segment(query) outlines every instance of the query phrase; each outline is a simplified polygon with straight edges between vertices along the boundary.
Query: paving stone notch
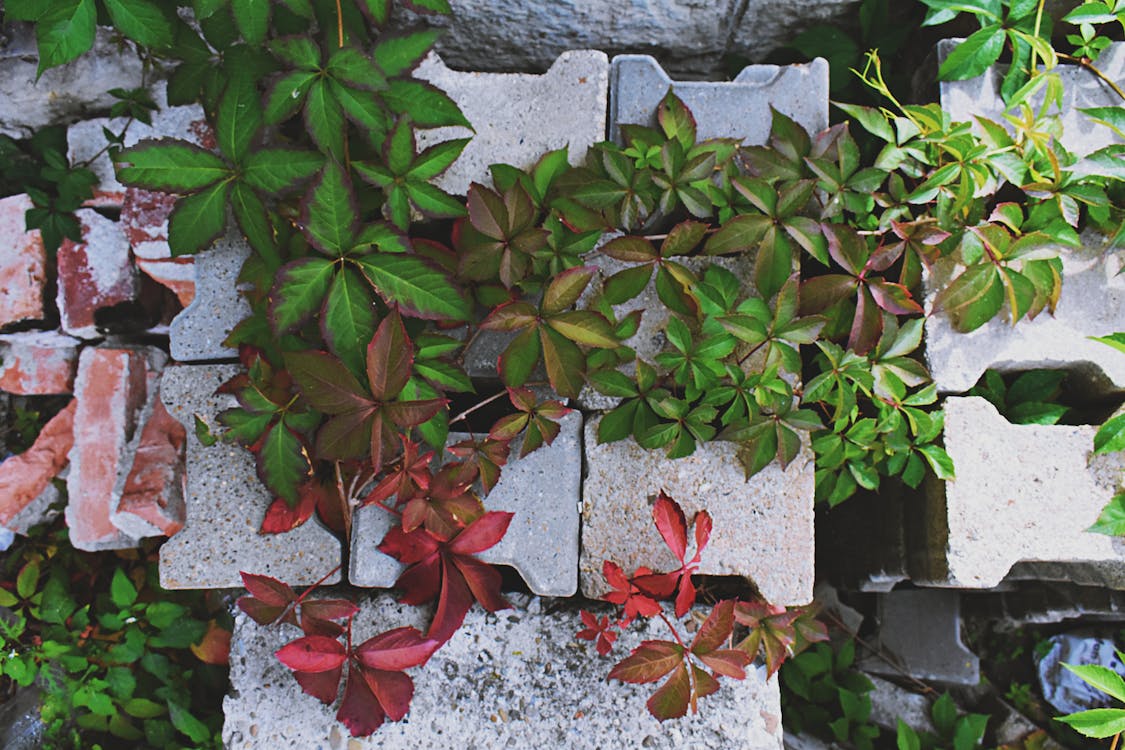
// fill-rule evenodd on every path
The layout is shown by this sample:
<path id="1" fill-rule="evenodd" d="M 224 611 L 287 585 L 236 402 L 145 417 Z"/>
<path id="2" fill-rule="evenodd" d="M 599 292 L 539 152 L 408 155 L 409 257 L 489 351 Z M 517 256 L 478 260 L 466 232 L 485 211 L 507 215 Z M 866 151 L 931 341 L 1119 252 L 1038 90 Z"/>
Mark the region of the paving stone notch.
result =
<path id="1" fill-rule="evenodd" d="M 562 54 L 543 75 L 466 72 L 451 70 L 434 53 L 426 58 L 414 73 L 415 77 L 429 82 L 448 93 L 459 106 L 473 127 L 472 131 L 460 126 L 417 131 L 419 149 L 455 138 L 473 137 L 456 162 L 433 183 L 454 194 L 465 195 L 472 181 L 491 185 L 490 165 L 499 162 L 530 169 L 546 151 L 567 147 L 571 165 L 581 164 L 589 147 L 605 138 L 609 62 L 606 54 L 596 51 L 569 51 Z"/>
<path id="2" fill-rule="evenodd" d="M 573 411 L 561 420 L 561 431 L 551 445 L 545 445 L 523 458 L 517 458 L 523 439 L 513 443 L 510 462 L 502 468 L 500 481 L 483 500 L 486 509 L 513 512 L 514 517 L 502 542 L 478 555 L 485 562 L 512 566 L 517 570 L 534 593 L 547 596 L 573 596 L 577 589 L 579 518 L 578 507 L 581 476 L 581 413 Z M 392 519 L 386 511 L 375 505 L 357 511 L 354 518 L 350 578 L 352 585 L 391 588 L 404 568 L 403 564 L 375 549 L 390 529 Z M 447 445 L 470 438 L 467 433 L 452 433 Z"/>
<path id="3" fill-rule="evenodd" d="M 620 124 L 653 125 L 657 106 L 671 88 L 692 112 L 697 122 L 698 139 L 725 137 L 742 138 L 745 145 L 761 145 L 767 142 L 772 119 L 770 106 L 795 120 L 812 134 L 823 129 L 828 125 L 828 62 L 821 57 L 802 65 L 754 65 L 745 67 L 732 82 L 690 81 L 673 81 L 656 60 L 648 55 L 619 55 L 612 61 L 610 79 L 610 140 L 620 141 Z"/>
<path id="4" fill-rule="evenodd" d="M 860 660 L 859 669 L 888 676 L 900 676 L 903 671 L 919 680 L 976 686 L 980 681 L 980 659 L 966 648 L 961 639 L 961 594 L 956 591 L 929 589 L 902 589 L 878 595 L 879 632 L 877 636 L 880 653 Z M 893 664 L 885 660 L 888 655 Z"/>
<path id="5" fill-rule="evenodd" d="M 700 574 L 748 576 L 767 600 L 776 605 L 804 605 L 813 599 L 814 559 L 814 464 L 807 442 L 785 471 L 773 463 L 747 482 L 733 443 L 717 441 L 699 445 L 692 456 L 669 461 L 662 451 L 648 451 L 631 439 L 599 445 L 596 440 L 598 419 L 587 422 L 584 441 L 587 472 L 583 487 L 583 523 L 580 580 L 582 594 L 595 599 L 608 591 L 601 573 L 604 559 L 613 560 L 629 573 L 642 564 L 656 570 L 673 570 L 677 564 L 654 528 L 649 499 L 663 489 L 683 507 L 688 517 L 705 508 L 715 521 L 710 543 L 702 555 Z"/>
<path id="6" fill-rule="evenodd" d="M 161 394 L 170 414 L 185 427 L 187 434 L 186 489 L 186 526 L 160 548 L 160 581 L 165 588 L 234 588 L 242 586 L 239 571 L 270 575 L 293 585 L 310 585 L 341 564 L 340 542 L 314 518 L 293 531 L 279 535 L 260 535 L 257 530 L 272 497 L 256 476 L 253 456 L 241 446 L 219 442 L 207 448 L 196 437 L 194 426 L 195 415 L 214 427 L 218 412 L 236 405 L 234 396 L 214 393 L 219 386 L 241 371 L 238 365 L 190 365 L 167 367 L 163 377 Z M 338 572 L 326 581 L 331 584 L 340 580 Z"/>
<path id="7" fill-rule="evenodd" d="M 1125 454 L 1092 455 L 1096 425 L 1010 425 L 987 400 L 977 397 L 945 399 L 945 446 L 954 463 L 957 478 L 945 483 L 928 479 L 923 508 L 918 509 L 919 539 L 926 540 L 911 566 L 913 581 L 926 585 L 979 589 L 996 587 L 1018 561 L 1047 561 L 1063 572 L 1071 566 L 1090 567 L 1101 576 L 1100 585 L 1125 589 L 1125 541 L 1087 531 L 1113 496 L 1125 468 Z"/>
<path id="8" fill-rule="evenodd" d="M 190 305 L 173 320 L 170 327 L 170 349 L 173 359 L 182 362 L 237 359 L 237 350 L 224 346 L 223 342 L 237 323 L 250 315 L 249 303 L 239 294 L 236 281 L 243 263 L 250 254 L 250 248 L 237 229 L 229 228 L 227 234 L 210 248 L 195 256 L 195 295 Z"/>
<path id="9" fill-rule="evenodd" d="M 286 747 L 361 750 L 368 747 L 395 750 L 446 750 L 450 748 L 563 748 L 579 750 L 625 747 L 742 750 L 780 750 L 782 746 L 780 699 L 776 678 L 766 680 L 764 666 L 750 666 L 746 680 L 721 679 L 719 691 L 701 701 L 698 714 L 661 724 L 648 713 L 644 703 L 653 688 L 605 681 L 614 660 L 597 656 L 592 643 L 573 638 L 583 628 L 576 609 L 564 608 L 545 614 L 540 600 L 532 598 L 510 610 L 491 615 L 474 606 L 461 629 L 421 668 L 409 670 L 416 686 L 409 714 L 403 721 L 385 724 L 367 739 L 349 738 L 334 709 L 303 693 L 273 652 L 301 633 L 295 628 L 262 628 L 242 614 L 237 615 L 230 656 L 232 692 L 224 701 L 224 746 L 230 750 L 251 750 Z M 399 604 L 385 594 L 364 602 L 354 625 L 354 640 L 360 641 L 385 630 L 406 625 L 426 627 L 419 610 Z M 620 660 L 644 638 L 669 638 L 665 625 L 658 620 L 623 632 L 612 654 Z"/>

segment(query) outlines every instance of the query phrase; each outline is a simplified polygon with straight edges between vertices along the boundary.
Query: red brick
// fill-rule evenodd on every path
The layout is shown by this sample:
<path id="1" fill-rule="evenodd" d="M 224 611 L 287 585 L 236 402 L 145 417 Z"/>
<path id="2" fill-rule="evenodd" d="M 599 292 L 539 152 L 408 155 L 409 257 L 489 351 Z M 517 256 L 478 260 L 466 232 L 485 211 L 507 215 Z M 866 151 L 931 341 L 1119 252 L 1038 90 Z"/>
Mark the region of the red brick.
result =
<path id="1" fill-rule="evenodd" d="M 76 548 L 91 551 L 135 546 L 135 541 L 122 533 L 109 519 L 115 507 L 112 498 L 118 475 L 127 465 L 129 444 L 137 427 L 138 416 L 147 399 L 147 363 L 143 351 L 130 349 L 86 348 L 81 355 L 75 391 L 78 404 L 74 424 L 74 445 L 70 454 L 71 467 L 67 482 L 69 499 L 66 515 L 71 541 Z"/>
<path id="2" fill-rule="evenodd" d="M 46 253 L 39 230 L 26 231 L 24 213 L 33 206 L 28 195 L 16 195 L 0 199 L 0 326 L 28 320 L 41 320 L 44 316 L 43 287 L 47 277 L 46 268 Z"/>
<path id="3" fill-rule="evenodd" d="M 32 446 L 22 454 L 10 457 L 0 464 L 0 525 L 6 525 L 45 490 L 66 464 L 74 441 L 73 428 L 77 405 L 73 399 L 66 407 L 46 423 Z"/>
<path id="4" fill-rule="evenodd" d="M 121 224 L 127 239 L 136 257 L 152 260 L 172 257 L 167 238 L 169 217 L 180 195 L 130 187 L 126 189 L 121 214 Z"/>
<path id="5" fill-rule="evenodd" d="M 85 339 L 97 338 L 99 334 L 95 326 L 95 312 L 100 309 L 135 300 L 140 289 L 128 242 L 120 225 L 89 209 L 81 209 L 77 213 L 82 225 L 83 242 L 77 244 L 65 239 L 57 254 L 58 282 L 57 301 L 63 330 L 69 334 Z"/>
<path id="6" fill-rule="evenodd" d="M 154 387 L 150 393 L 149 417 L 140 432 L 131 467 L 121 489 L 120 500 L 111 520 L 122 531 L 136 538 L 164 535 L 172 536 L 183 527 L 185 518 L 183 461 L 186 432 L 184 426 L 170 415 L 159 398 L 159 388 Z"/>
<path id="7" fill-rule="evenodd" d="M 136 263 L 137 267 L 145 274 L 174 293 L 182 307 L 187 307 L 195 297 L 195 279 L 194 256 L 181 257 L 152 260 L 137 258 Z"/>
<path id="8" fill-rule="evenodd" d="M 46 332 L 37 331 L 0 335 L 0 391 L 21 395 L 51 395 L 72 393 L 75 374 L 77 369 L 79 340 L 54 331 Z"/>

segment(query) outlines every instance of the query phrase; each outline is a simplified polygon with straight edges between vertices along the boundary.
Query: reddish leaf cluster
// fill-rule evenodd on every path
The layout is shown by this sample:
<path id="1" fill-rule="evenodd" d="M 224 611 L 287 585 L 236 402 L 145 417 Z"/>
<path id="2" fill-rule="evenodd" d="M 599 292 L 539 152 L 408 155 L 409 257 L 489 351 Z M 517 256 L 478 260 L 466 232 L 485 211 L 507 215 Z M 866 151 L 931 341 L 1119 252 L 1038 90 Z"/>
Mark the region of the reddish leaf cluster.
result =
<path id="1" fill-rule="evenodd" d="M 582 611 L 581 618 L 586 627 L 575 635 L 581 639 L 595 641 L 598 654 L 607 656 L 618 636 L 616 630 L 628 626 L 637 617 L 661 617 L 672 631 L 675 641 L 645 640 L 610 671 L 609 678 L 642 685 L 668 678 L 647 701 L 649 712 L 660 721 L 684 716 L 689 708 L 695 713 L 698 700 L 719 690 L 718 676 L 745 679 L 745 668 L 761 650 L 772 676 L 785 658 L 828 636 L 824 625 L 815 620 L 812 607 L 787 609 L 762 602 L 718 601 L 690 643 L 686 645 L 665 613 L 660 601 L 673 599 L 676 617 L 683 618 L 696 603 L 697 591 L 691 577 L 697 570 L 712 529 L 712 517 L 704 510 L 693 518 L 695 553 L 688 558 L 688 525 L 682 508 L 662 490 L 653 505 L 653 524 L 681 566 L 675 571 L 660 574 L 641 566 L 628 578 L 618 564 L 604 560 L 602 573 L 612 590 L 603 598 L 623 609 L 619 620 Z M 736 624 L 749 630 L 738 646 L 723 648 L 732 638 Z"/>

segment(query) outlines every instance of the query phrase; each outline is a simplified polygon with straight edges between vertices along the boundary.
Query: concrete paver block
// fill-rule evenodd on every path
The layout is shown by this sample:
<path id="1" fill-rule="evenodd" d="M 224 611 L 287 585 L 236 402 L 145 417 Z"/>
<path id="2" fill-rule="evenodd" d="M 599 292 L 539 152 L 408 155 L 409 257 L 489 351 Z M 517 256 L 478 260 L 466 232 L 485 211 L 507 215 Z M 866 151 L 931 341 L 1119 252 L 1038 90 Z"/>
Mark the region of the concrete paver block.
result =
<path id="1" fill-rule="evenodd" d="M 767 680 L 764 666 L 750 666 L 745 681 L 721 679 L 719 692 L 700 701 L 699 714 L 661 724 L 646 712 L 645 702 L 653 687 L 607 683 L 606 678 L 614 659 L 597 657 L 592 643 L 575 640 L 574 633 L 583 628 L 576 609 L 563 608 L 544 614 L 542 601 L 535 599 L 492 615 L 474 606 L 460 630 L 421 668 L 409 670 L 416 686 L 409 714 L 403 721 L 385 724 L 369 738 L 353 739 L 335 718 L 335 709 L 300 691 L 289 670 L 276 659 L 273 652 L 300 633 L 295 627 L 263 628 L 239 613 L 231 647 L 231 692 L 224 701 L 223 745 L 231 750 L 286 747 L 346 749 L 435 750 L 454 747 L 507 748 L 553 747 L 580 750 L 611 747 L 677 748 L 740 750 L 780 750 L 782 741 L 780 699 L 776 678 Z M 355 623 L 353 641 L 360 641 L 387 629 L 404 626 L 425 627 L 424 611 L 397 604 L 385 593 L 364 602 Z M 619 638 L 612 656 L 621 659 L 644 638 L 670 638 L 662 622 L 654 621 L 627 630 Z"/>
<path id="2" fill-rule="evenodd" d="M 761 145 L 767 143 L 772 119 L 770 106 L 792 118 L 812 134 L 828 126 L 828 62 L 820 57 L 807 64 L 785 66 L 765 65 L 746 66 L 732 82 L 692 81 L 673 81 L 654 58 L 646 55 L 619 55 L 612 60 L 610 78 L 610 140 L 620 141 L 619 126 L 623 124 L 654 125 L 658 105 L 670 87 L 692 112 L 697 122 L 697 136 L 700 140 L 721 137 L 741 138 L 745 145 Z"/>
<path id="3" fill-rule="evenodd" d="M 429 82 L 447 92 L 460 107 L 474 128 L 452 127 L 418 131 L 417 138 L 420 149 L 448 140 L 472 136 L 472 140 L 455 163 L 433 183 L 451 193 L 465 195 L 472 181 L 491 184 L 489 164 L 504 163 L 523 168 L 532 167 L 545 152 L 567 146 L 571 165 L 582 164 L 589 146 L 604 140 L 609 64 L 607 56 L 599 51 L 570 51 L 562 53 L 544 75 L 467 72 L 452 71 L 434 54 L 425 59 L 414 73 L 415 77 Z"/>
<path id="4" fill-rule="evenodd" d="M 653 525 L 649 496 L 654 496 L 662 489 L 680 503 L 688 517 L 705 508 L 715 521 L 710 543 L 703 553 L 699 573 L 707 575 L 740 575 L 750 578 L 764 598 L 776 605 L 803 605 L 812 601 L 814 572 L 814 464 L 807 442 L 785 471 L 773 463 L 747 482 L 736 456 L 736 444 L 717 441 L 699 445 L 692 456 L 669 461 L 662 451 L 648 451 L 631 439 L 599 445 L 596 438 L 599 419 L 588 420 L 585 430 L 586 477 L 583 484 L 583 519 L 580 583 L 583 594 L 594 599 L 609 591 L 601 574 L 603 560 L 616 561 L 628 574 L 641 565 L 657 570 L 672 570 L 677 564 Z"/>
<path id="5" fill-rule="evenodd" d="M 1044 311 L 1033 320 L 1022 320 L 1014 327 L 1007 319 L 1007 307 L 995 318 L 976 330 L 966 334 L 954 331 L 948 316 L 941 312 L 927 317 L 925 327 L 927 361 L 933 379 L 942 394 L 963 393 L 974 386 L 987 369 L 1010 371 L 1037 369 L 1068 369 L 1085 381 L 1085 389 L 1093 394 L 1125 390 L 1125 358 L 1115 349 L 1087 337 L 1107 335 L 1121 330 L 1125 324 L 1125 275 L 1117 274 L 1124 261 L 1106 250 L 1107 238 L 1092 232 L 1083 232 L 1083 248 L 1063 248 L 1060 253 L 1063 266 L 1061 295 L 1054 314 Z M 926 296 L 930 303 L 957 270 L 951 261 L 941 260 L 925 278 Z"/>
<path id="6" fill-rule="evenodd" d="M 22 395 L 51 395 L 72 393 L 78 362 L 80 341 L 57 331 L 31 331 L 0 336 L 0 391 Z"/>
<path id="7" fill-rule="evenodd" d="M 206 448 L 195 435 L 193 418 L 197 415 L 213 426 L 218 412 L 236 405 L 234 396 L 214 393 L 219 386 L 241 371 L 238 365 L 190 365 L 165 368 L 160 392 L 170 414 L 183 424 L 187 433 L 186 484 L 186 526 L 160 548 L 160 580 L 164 588 L 236 588 L 241 586 L 240 571 L 269 575 L 296 586 L 312 584 L 341 563 L 340 541 L 314 518 L 293 531 L 278 535 L 260 535 L 258 531 L 264 513 L 273 498 L 257 477 L 253 456 L 241 446 L 220 442 Z M 340 579 L 338 573 L 327 581 L 332 584 Z"/>
<path id="8" fill-rule="evenodd" d="M 25 212 L 33 207 L 30 197 L 24 194 L 0 198 L 0 326 L 27 321 L 35 321 L 44 319 L 44 301 L 43 288 L 47 278 L 46 252 L 39 230 L 26 231 Z"/>
<path id="9" fill-rule="evenodd" d="M 128 242 L 120 224 L 104 217 L 92 209 L 81 209 L 75 213 L 81 224 L 83 241 L 77 244 L 68 239 L 62 242 L 57 255 L 58 279 L 57 303 L 63 332 L 86 340 L 101 337 L 95 322 L 97 311 L 136 300 L 140 290 L 138 275 L 132 259 Z"/>
<path id="10" fill-rule="evenodd" d="M 1061 110 L 1052 107 L 1051 112 L 1061 114 L 1063 128 L 1062 145 L 1079 156 L 1083 156 L 1120 140 L 1109 127 L 1097 124 L 1078 109 L 1083 108 L 1119 105 L 1119 100 L 1110 87 L 1093 74 L 1077 65 L 1061 63 L 1056 69 L 1063 82 L 1063 100 Z M 943 81 L 939 83 L 942 109 L 949 113 L 955 121 L 972 121 L 974 116 L 984 117 L 1011 128 L 1003 117 L 1004 107 L 1000 91 L 1007 66 L 993 65 L 980 76 L 962 81 Z M 1096 65 L 1110 80 L 1119 81 L 1125 79 L 1125 43 L 1117 42 L 1107 47 L 1098 58 Z M 939 62 L 944 61 L 963 39 L 946 39 L 938 42 L 937 55 Z M 1043 99 L 1041 92 L 1033 101 L 1037 112 Z"/>
<path id="11" fill-rule="evenodd" d="M 513 566 L 534 593 L 546 596 L 572 596 L 577 590 L 579 540 L 579 511 L 582 453 L 581 437 L 582 416 L 575 410 L 562 419 L 560 433 L 550 446 L 545 445 L 521 459 L 516 458 L 523 440 L 513 443 L 511 460 L 502 469 L 499 481 L 483 501 L 487 510 L 512 511 L 515 515 L 503 540 L 479 556 L 484 562 Z M 376 549 L 391 526 L 392 517 L 376 505 L 357 510 L 354 519 L 350 577 L 352 585 L 391 588 L 405 567 L 401 563 Z M 452 433 L 448 445 L 469 438 L 465 433 Z"/>
<path id="12" fill-rule="evenodd" d="M 249 303 L 238 293 L 237 279 L 243 263 L 252 250 L 236 229 L 231 227 L 223 238 L 195 257 L 195 295 L 190 305 L 174 318 L 170 327 L 170 349 L 173 359 L 182 362 L 229 359 L 237 358 L 237 350 L 223 346 L 223 342 L 237 323 L 250 315 Z"/>
<path id="13" fill-rule="evenodd" d="M 980 682 L 980 659 L 965 647 L 961 639 L 960 593 L 956 591 L 929 589 L 901 589 L 878 595 L 878 641 L 880 653 L 897 663 L 893 666 L 878 656 L 871 656 L 861 660 L 858 666 L 862 670 L 888 676 L 901 676 L 903 671 L 920 680 L 955 684 L 976 685 Z"/>
<path id="14" fill-rule="evenodd" d="M 1096 425 L 1011 425 L 982 397 L 952 397 L 945 399 L 945 447 L 953 461 L 957 478 L 948 482 L 927 479 L 924 508 L 918 511 L 924 545 L 911 564 L 912 580 L 923 585 L 978 589 L 995 587 L 1020 561 L 1042 561 L 1062 566 L 1079 565 L 1101 571 L 1101 585 L 1125 589 L 1125 540 L 1087 532 L 1114 494 L 1125 468 L 1125 453 L 1092 456 Z"/>

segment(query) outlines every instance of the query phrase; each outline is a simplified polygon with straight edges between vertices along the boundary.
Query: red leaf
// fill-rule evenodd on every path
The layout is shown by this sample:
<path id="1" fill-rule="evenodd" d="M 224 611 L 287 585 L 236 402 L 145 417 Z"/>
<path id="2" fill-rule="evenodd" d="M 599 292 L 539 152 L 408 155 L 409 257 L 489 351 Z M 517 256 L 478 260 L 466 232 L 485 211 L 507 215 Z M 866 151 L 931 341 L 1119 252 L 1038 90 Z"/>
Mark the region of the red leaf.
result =
<path id="1" fill-rule="evenodd" d="M 344 662 L 347 656 L 344 646 L 334 638 L 313 635 L 296 639 L 279 649 L 275 654 L 280 661 L 294 671 L 315 673 L 328 671 L 339 668 Z"/>
<path id="2" fill-rule="evenodd" d="M 500 591 L 502 577 L 496 568 L 473 557 L 467 556 L 453 556 L 452 561 L 462 575 L 474 598 L 487 610 L 493 612 L 509 608 L 510 604 L 505 600 Z"/>
<path id="3" fill-rule="evenodd" d="M 501 541 L 507 531 L 514 514 L 510 512 L 492 511 L 485 513 L 461 532 L 449 545 L 450 552 L 457 555 L 471 555 L 478 554 L 494 546 Z"/>
<path id="4" fill-rule="evenodd" d="M 296 600 L 296 595 L 291 587 L 278 579 L 268 576 L 239 572 L 245 587 L 252 596 L 267 605 L 283 607 Z"/>
<path id="5" fill-rule="evenodd" d="M 658 599 L 665 599 L 671 596 L 675 590 L 680 577 L 677 573 L 666 573 L 662 574 L 652 574 L 636 576 L 631 581 L 634 586 L 646 595 Z"/>
<path id="6" fill-rule="evenodd" d="M 260 625 L 269 625 L 274 623 L 282 614 L 286 608 L 282 606 L 276 606 L 268 605 L 259 600 L 249 596 L 243 596 L 238 599 L 237 604 L 241 610 L 247 614 L 253 620 Z"/>
<path id="7" fill-rule="evenodd" d="M 631 655 L 614 666 L 607 679 L 616 679 L 630 683 L 641 684 L 655 682 L 684 663 L 684 648 L 675 643 L 666 641 L 646 640 L 632 651 Z"/>
<path id="8" fill-rule="evenodd" d="M 445 643 L 461 625 L 473 601 L 471 592 L 464 578 L 456 572 L 453 565 L 443 557 L 441 562 L 442 584 L 437 606 L 427 636 L 440 642 Z"/>
<path id="9" fill-rule="evenodd" d="M 395 582 L 395 586 L 404 592 L 400 600 L 404 604 L 418 605 L 431 600 L 438 596 L 441 592 L 443 581 L 441 558 L 437 553 L 430 557 L 407 568 Z"/>
<path id="10" fill-rule="evenodd" d="M 414 349 L 397 310 L 393 310 L 381 322 L 368 346 L 366 362 L 367 374 L 372 394 L 377 401 L 387 401 L 400 393 L 409 379 L 414 357 Z"/>
<path id="11" fill-rule="evenodd" d="M 423 665 L 440 646 L 439 642 L 427 639 L 414 627 L 402 627 L 374 636 L 355 648 L 355 656 L 361 664 L 372 669 L 388 671 L 401 671 L 407 668 Z"/>
<path id="12" fill-rule="evenodd" d="M 675 601 L 675 613 L 677 617 L 682 617 L 689 611 L 696 601 L 696 590 L 690 575 L 684 574 L 680 580 L 680 586 Z"/>
<path id="13" fill-rule="evenodd" d="M 407 533 L 400 525 L 391 528 L 378 546 L 379 550 L 408 565 L 416 563 L 436 553 L 439 547 L 438 541 L 431 535 L 423 530 L 417 530 Z"/>
<path id="14" fill-rule="evenodd" d="M 208 629 L 199 643 L 190 646 L 192 653 L 201 661 L 207 664 L 220 665 L 229 665 L 229 653 L 231 637 L 231 631 L 221 627 L 212 619 L 208 624 Z"/>
<path id="15" fill-rule="evenodd" d="M 734 600 L 725 600 L 716 604 L 696 635 L 691 646 L 692 653 L 698 656 L 714 651 L 720 647 L 725 640 L 729 638 L 732 632 L 734 623 Z"/>
<path id="16" fill-rule="evenodd" d="M 712 518 L 706 510 L 701 510 L 696 515 L 693 521 L 696 545 L 696 553 L 692 561 L 697 563 L 703 550 L 708 544 L 712 530 Z"/>
<path id="17" fill-rule="evenodd" d="M 686 532 L 686 520 L 682 508 L 662 490 L 655 501 L 652 512 L 655 525 L 662 538 L 679 561 L 683 564 L 686 554 L 687 537 Z"/>
<path id="18" fill-rule="evenodd" d="M 359 669 L 351 669 L 348 674 L 344 694 L 336 718 L 347 726 L 352 736 L 358 737 L 370 735 L 384 723 L 385 712 Z"/>
<path id="19" fill-rule="evenodd" d="M 706 654 L 697 654 L 701 661 L 718 674 L 740 680 L 745 678 L 745 667 L 753 660 L 748 653 L 735 649 L 720 649 Z"/>
<path id="20" fill-rule="evenodd" d="M 612 645 L 619 635 L 612 628 L 611 622 L 608 616 L 597 617 L 586 610 L 580 610 L 580 617 L 587 628 L 576 633 L 577 638 L 587 640 L 596 641 L 596 647 L 598 654 L 605 657 L 612 649 Z"/>
<path id="21" fill-rule="evenodd" d="M 685 716 L 691 699 L 691 685 L 685 664 L 681 661 L 670 679 L 661 686 L 648 700 L 646 704 L 651 714 L 660 721 Z"/>
<path id="22" fill-rule="evenodd" d="M 303 395 L 314 408 L 327 414 L 336 415 L 362 410 L 372 406 L 371 400 L 357 379 L 339 359 L 327 353 L 316 351 L 289 352 L 285 357 L 286 369 L 297 383 Z"/>
<path id="23" fill-rule="evenodd" d="M 343 673 L 343 666 L 336 669 L 324 672 L 315 673 L 303 672 L 294 672 L 293 675 L 304 692 L 316 698 L 326 705 L 335 702 L 339 689 L 339 683 Z"/>
<path id="24" fill-rule="evenodd" d="M 383 404 L 382 410 L 390 419 L 393 423 L 404 429 L 422 424 L 435 416 L 448 402 L 445 398 L 391 402 Z"/>
<path id="25" fill-rule="evenodd" d="M 260 534 L 276 534 L 288 532 L 304 524 L 312 515 L 316 507 L 316 498 L 314 494 L 302 490 L 310 483 L 306 483 L 298 491 L 298 499 L 296 507 L 291 508 L 283 498 L 275 498 L 267 510 L 260 529 Z"/>
<path id="26" fill-rule="evenodd" d="M 389 671 L 362 669 L 364 679 L 388 717 L 393 721 L 399 721 L 408 713 L 414 690 L 413 680 L 407 675 L 398 671 Z"/>
<path id="27" fill-rule="evenodd" d="M 692 695 L 692 699 L 693 714 L 696 711 L 695 700 L 712 694 L 718 691 L 720 686 L 717 679 L 696 665 L 692 663 L 693 690 Z"/>

